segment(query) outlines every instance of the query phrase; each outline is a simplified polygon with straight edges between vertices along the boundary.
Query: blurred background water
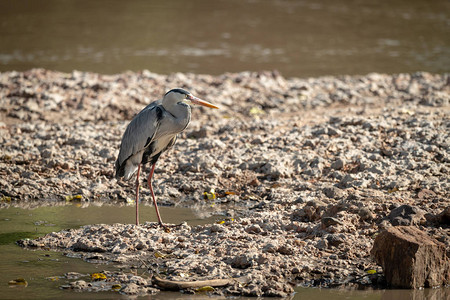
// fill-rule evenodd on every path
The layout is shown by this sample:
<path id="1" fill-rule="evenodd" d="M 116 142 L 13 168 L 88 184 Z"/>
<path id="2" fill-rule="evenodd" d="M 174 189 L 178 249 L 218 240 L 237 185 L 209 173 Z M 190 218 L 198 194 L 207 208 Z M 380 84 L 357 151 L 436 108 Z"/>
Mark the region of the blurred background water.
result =
<path id="1" fill-rule="evenodd" d="M 302 77 L 345 74 L 365 74 L 370 72 L 393 73 L 423 71 L 441 73 L 450 71 L 450 1 L 446 0 L 319 0 L 315 1 L 299 0 L 175 0 L 171 1 L 75 0 L 0 0 L 0 71 L 15 70 L 21 71 L 36 67 L 69 72 L 75 69 L 110 74 L 128 70 L 137 71 L 145 69 L 158 73 L 187 72 L 213 74 L 244 71 L 277 70 L 287 77 Z"/>

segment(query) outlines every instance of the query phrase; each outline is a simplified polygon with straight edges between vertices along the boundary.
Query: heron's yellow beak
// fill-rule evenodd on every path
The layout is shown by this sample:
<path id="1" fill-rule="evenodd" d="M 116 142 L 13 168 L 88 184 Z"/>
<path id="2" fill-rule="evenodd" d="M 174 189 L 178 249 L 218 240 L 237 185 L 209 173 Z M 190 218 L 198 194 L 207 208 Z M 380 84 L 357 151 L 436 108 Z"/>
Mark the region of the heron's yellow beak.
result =
<path id="1" fill-rule="evenodd" d="M 191 95 L 188 95 L 187 98 L 188 99 L 194 104 L 205 106 L 211 108 L 219 109 L 219 107 L 206 101 Z"/>

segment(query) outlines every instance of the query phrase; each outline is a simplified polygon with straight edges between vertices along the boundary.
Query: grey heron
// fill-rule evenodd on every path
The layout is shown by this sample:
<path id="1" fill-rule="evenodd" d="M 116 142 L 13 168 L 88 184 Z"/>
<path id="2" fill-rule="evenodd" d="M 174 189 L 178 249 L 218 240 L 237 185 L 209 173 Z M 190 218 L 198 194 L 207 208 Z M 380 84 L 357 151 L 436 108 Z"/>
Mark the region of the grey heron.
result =
<path id="1" fill-rule="evenodd" d="M 123 135 L 121 143 L 118 157 L 115 163 L 115 177 L 118 179 L 122 177 L 128 181 L 136 172 L 136 225 L 139 225 L 139 210 L 138 206 L 139 198 L 139 178 L 141 166 L 149 162 L 151 165 L 151 170 L 147 180 L 155 208 L 159 224 L 164 227 L 158 208 L 152 186 L 152 179 L 156 163 L 163 152 L 169 149 L 175 144 L 178 134 L 184 130 L 190 122 L 191 116 L 191 104 L 196 104 L 212 108 L 218 108 L 218 107 L 204 100 L 197 98 L 187 91 L 183 89 L 177 88 L 167 92 L 162 99 L 152 102 L 136 115 L 128 125 Z"/>

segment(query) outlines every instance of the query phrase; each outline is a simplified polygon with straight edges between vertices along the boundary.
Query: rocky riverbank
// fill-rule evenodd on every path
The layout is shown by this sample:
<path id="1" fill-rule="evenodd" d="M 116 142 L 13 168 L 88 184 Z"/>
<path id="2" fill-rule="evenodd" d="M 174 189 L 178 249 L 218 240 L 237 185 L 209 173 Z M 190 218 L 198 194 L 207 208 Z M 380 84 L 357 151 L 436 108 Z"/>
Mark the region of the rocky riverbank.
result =
<path id="1" fill-rule="evenodd" d="M 159 98 L 169 89 L 179 87 L 220 106 L 220 111 L 194 107 L 192 122 L 171 151 L 163 156 L 156 169 L 154 185 L 158 201 L 163 204 L 196 207 L 201 215 L 219 214 L 225 219 L 222 223 L 191 227 L 185 224 L 166 233 L 151 222 L 139 227 L 132 225 L 94 225 L 50 234 L 40 239 L 21 241 L 21 245 L 67 251 L 88 260 L 101 260 L 146 269 L 147 273 L 139 279 L 125 274 L 107 274 L 106 289 L 118 283 L 124 293 L 155 293 L 160 288 L 153 277 L 158 273 L 170 280 L 183 281 L 238 278 L 225 287 L 214 289 L 217 294 L 283 296 L 291 293 L 293 284 L 332 286 L 354 283 L 369 284 L 380 277 L 368 274 L 368 270 L 380 271 L 369 255 L 375 237 L 379 231 L 390 226 L 413 224 L 450 248 L 450 230 L 448 226 L 450 186 L 450 80 L 449 75 L 437 75 L 426 73 L 287 79 L 275 72 L 225 74 L 220 76 L 185 74 L 160 75 L 149 72 L 103 75 L 79 72 L 69 74 L 38 69 L 25 72 L 0 73 L 0 189 L 1 205 L 32 206 L 76 200 L 86 202 L 126 202 L 133 199 L 133 182 L 116 181 L 113 177 L 113 167 L 122 134 L 129 120 L 149 102 Z M 78 280 L 70 288 L 92 289 L 88 283 Z M 149 190 L 142 188 L 142 199 L 149 202 Z"/>

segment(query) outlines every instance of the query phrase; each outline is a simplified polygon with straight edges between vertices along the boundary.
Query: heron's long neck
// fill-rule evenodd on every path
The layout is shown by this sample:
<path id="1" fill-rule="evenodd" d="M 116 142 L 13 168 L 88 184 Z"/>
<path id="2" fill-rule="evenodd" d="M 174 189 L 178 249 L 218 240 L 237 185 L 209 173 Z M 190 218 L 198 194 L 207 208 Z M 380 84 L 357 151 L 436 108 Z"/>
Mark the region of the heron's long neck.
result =
<path id="1" fill-rule="evenodd" d="M 191 109 L 189 105 L 184 103 L 179 103 L 169 108 L 171 109 L 168 111 L 174 116 L 177 122 L 182 128 L 182 130 L 187 126 L 190 121 L 191 117 Z"/>

